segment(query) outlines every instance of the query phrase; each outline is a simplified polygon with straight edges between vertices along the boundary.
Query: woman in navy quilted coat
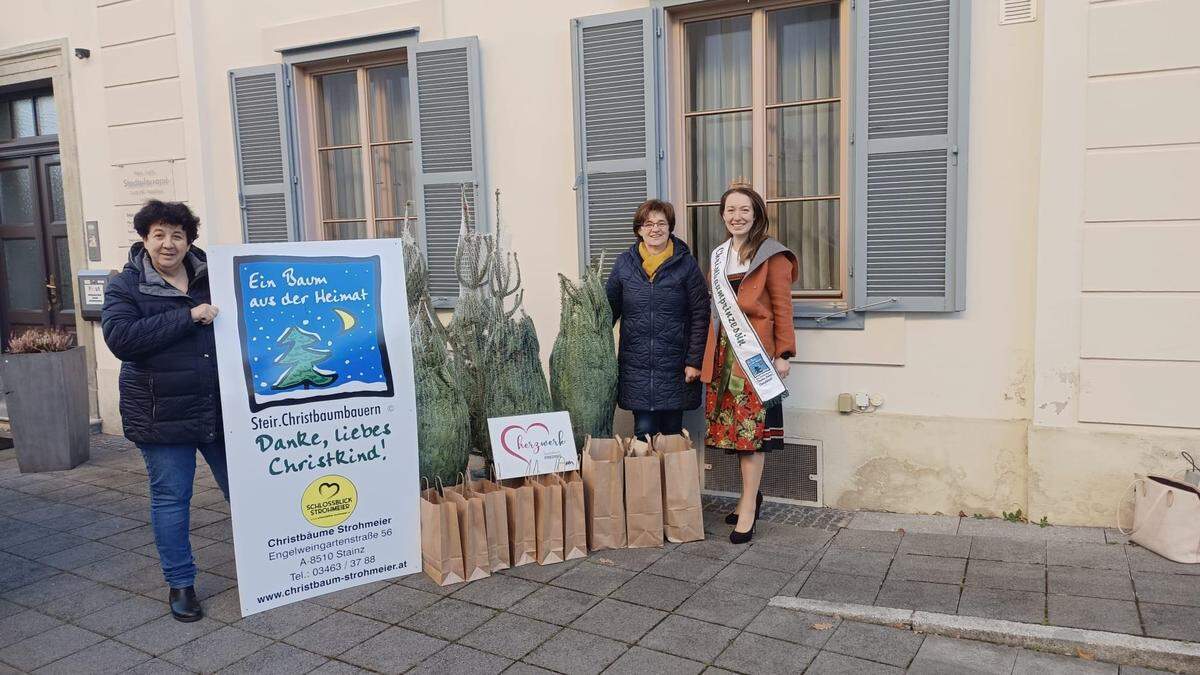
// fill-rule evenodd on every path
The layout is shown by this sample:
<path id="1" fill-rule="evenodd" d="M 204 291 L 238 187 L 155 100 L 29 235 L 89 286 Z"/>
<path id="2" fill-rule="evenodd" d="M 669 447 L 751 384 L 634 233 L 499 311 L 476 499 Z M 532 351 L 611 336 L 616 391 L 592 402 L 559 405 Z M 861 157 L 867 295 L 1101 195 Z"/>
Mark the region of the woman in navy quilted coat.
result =
<path id="1" fill-rule="evenodd" d="M 697 408 L 701 402 L 700 368 L 702 363 L 710 314 L 708 285 L 694 257 L 685 243 L 673 236 L 675 217 L 673 206 L 665 201 L 648 200 L 639 207 L 634 216 L 633 231 L 638 241 L 618 257 L 607 281 L 606 290 L 615 321 L 620 321 L 618 406 L 634 413 L 636 436 L 640 438 L 658 433 L 677 434 L 682 431 L 682 411 Z"/>
<path id="2" fill-rule="evenodd" d="M 131 246 L 128 264 L 107 286 L 102 314 L 103 337 L 111 352 L 123 362 L 119 378 L 120 408 L 125 436 L 139 447 L 147 467 L 150 486 L 150 518 L 163 572 L 170 589 L 168 603 L 175 619 L 187 622 L 202 619 L 202 610 L 193 588 L 196 571 L 189 540 L 189 517 L 197 450 L 203 455 L 227 501 L 228 487 L 218 388 L 213 323 L 218 311 L 211 305 L 205 252 L 194 246 L 199 222 L 186 205 L 151 200 L 134 217 L 134 228 L 143 240 Z"/>

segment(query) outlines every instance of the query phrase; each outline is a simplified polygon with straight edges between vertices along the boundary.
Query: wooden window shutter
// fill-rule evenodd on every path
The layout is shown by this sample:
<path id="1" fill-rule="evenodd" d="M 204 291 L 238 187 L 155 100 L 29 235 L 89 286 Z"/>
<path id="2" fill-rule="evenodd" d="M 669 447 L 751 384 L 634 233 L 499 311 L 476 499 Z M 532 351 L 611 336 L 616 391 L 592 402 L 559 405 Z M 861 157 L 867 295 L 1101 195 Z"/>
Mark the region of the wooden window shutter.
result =
<path id="1" fill-rule="evenodd" d="M 429 266 L 430 292 L 435 308 L 449 308 L 455 305 L 460 292 L 454 262 L 462 220 L 462 194 L 465 188 L 470 216 L 468 226 L 485 231 L 489 229 L 489 203 L 485 177 L 479 42 L 477 36 L 417 43 L 410 52 L 412 99 L 415 104 L 413 127 L 416 174 L 414 183 L 422 246 Z"/>
<path id="2" fill-rule="evenodd" d="M 247 243 L 290 241 L 296 239 L 298 216 L 291 151 L 291 139 L 283 63 L 231 70 L 229 74 L 239 199 L 244 239 Z"/>
<path id="3" fill-rule="evenodd" d="M 576 160 L 576 175 L 581 269 L 603 252 L 606 277 L 616 257 L 633 243 L 632 218 L 636 209 L 644 200 L 664 194 L 665 169 L 660 97 L 659 70 L 662 59 L 662 9 L 648 8 L 579 18 L 572 20 L 572 46 Z"/>
<path id="4" fill-rule="evenodd" d="M 856 0 L 855 35 L 854 164 L 855 304 L 876 311 L 952 312 L 965 309 L 967 149 L 967 103 L 969 66 L 970 0 Z"/>

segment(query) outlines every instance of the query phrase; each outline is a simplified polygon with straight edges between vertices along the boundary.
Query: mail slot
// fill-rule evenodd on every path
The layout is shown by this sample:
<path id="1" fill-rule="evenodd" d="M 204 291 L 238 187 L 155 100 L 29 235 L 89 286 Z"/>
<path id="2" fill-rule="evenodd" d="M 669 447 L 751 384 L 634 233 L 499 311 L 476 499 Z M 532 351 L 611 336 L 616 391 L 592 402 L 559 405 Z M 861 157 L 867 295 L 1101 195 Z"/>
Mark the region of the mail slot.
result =
<path id="1" fill-rule="evenodd" d="M 77 283 L 80 314 L 84 319 L 95 321 L 101 319 L 101 312 L 104 302 L 105 291 L 110 278 L 118 273 L 116 271 L 104 270 L 82 270 L 77 273 Z"/>

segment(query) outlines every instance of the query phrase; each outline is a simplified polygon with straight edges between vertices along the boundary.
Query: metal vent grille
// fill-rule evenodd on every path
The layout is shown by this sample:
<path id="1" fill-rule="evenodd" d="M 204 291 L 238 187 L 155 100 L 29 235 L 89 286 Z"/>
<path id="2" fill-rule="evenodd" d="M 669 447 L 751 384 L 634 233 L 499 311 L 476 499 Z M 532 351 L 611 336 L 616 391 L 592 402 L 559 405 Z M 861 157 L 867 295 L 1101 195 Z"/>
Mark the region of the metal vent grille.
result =
<path id="1" fill-rule="evenodd" d="M 244 200 L 245 204 L 244 213 L 247 243 L 286 242 L 289 238 L 289 230 L 287 221 L 285 196 L 281 193 L 258 195 L 245 195 Z"/>
<path id="2" fill-rule="evenodd" d="M 868 160 L 867 177 L 867 296 L 942 297 L 946 293 L 947 163 L 946 150 L 871 154 Z"/>
<path id="3" fill-rule="evenodd" d="M 1004 0 L 1004 4 L 1000 21 L 1000 25 L 1004 25 L 1036 21 L 1037 16 L 1036 9 L 1036 0 Z"/>
<path id="4" fill-rule="evenodd" d="M 587 242 L 589 262 L 604 252 L 603 278 L 607 278 L 617 256 L 633 243 L 632 226 L 632 217 L 637 208 L 647 197 L 646 183 L 647 177 L 643 170 L 617 173 L 590 175 L 587 179 L 587 221 L 589 225 Z"/>
<path id="5" fill-rule="evenodd" d="M 870 7 L 868 88 L 868 133 L 870 139 L 947 133 L 948 123 L 950 63 L 950 0 L 872 0 Z"/>
<path id="6" fill-rule="evenodd" d="M 820 474 L 821 458 L 821 442 L 805 439 L 795 439 L 785 442 L 783 449 L 769 454 L 762 478 L 761 489 L 765 497 L 822 505 L 821 478 Z M 705 454 L 707 469 L 705 487 L 706 492 L 732 494 L 736 495 L 741 493 L 741 480 L 738 457 L 708 447 Z"/>
<path id="7" fill-rule="evenodd" d="M 440 184 L 428 184 L 424 186 L 425 222 L 425 232 L 430 296 L 435 301 L 449 301 L 458 296 L 459 286 L 454 263 L 462 223 L 461 200 L 462 183 L 444 183 Z M 466 197 L 470 214 L 475 214 L 475 192 L 473 184 L 466 184 Z M 473 220 L 468 220 L 468 226 L 473 226 Z"/>
<path id="8" fill-rule="evenodd" d="M 646 157 L 646 137 L 643 22 L 636 20 L 624 23 L 586 28 L 582 31 L 583 58 L 584 124 L 587 161 Z"/>
<path id="9" fill-rule="evenodd" d="M 422 167 L 425 172 L 472 171 L 472 141 L 467 48 L 416 53 L 416 62 Z"/>
<path id="10" fill-rule="evenodd" d="M 237 137 L 242 165 L 242 181 L 246 185 L 282 184 L 284 172 L 281 140 L 277 76 L 273 73 L 234 78 L 233 88 L 236 113 Z"/>

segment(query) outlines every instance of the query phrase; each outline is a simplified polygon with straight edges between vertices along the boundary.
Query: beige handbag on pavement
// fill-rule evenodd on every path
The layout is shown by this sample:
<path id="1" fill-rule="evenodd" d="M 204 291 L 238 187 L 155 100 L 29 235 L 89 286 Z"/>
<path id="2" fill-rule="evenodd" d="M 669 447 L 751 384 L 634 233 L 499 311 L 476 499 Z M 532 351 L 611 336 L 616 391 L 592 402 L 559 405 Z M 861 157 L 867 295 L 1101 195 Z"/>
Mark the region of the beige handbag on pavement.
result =
<path id="1" fill-rule="evenodd" d="M 1167 477 L 1151 475 L 1134 481 L 1131 487 L 1133 494 L 1133 524 L 1129 532 L 1120 527 L 1120 509 L 1118 509 L 1118 529 L 1124 534 L 1128 534 L 1132 541 L 1170 560 L 1181 563 L 1200 563 L 1200 490 L 1188 484 Z"/>

